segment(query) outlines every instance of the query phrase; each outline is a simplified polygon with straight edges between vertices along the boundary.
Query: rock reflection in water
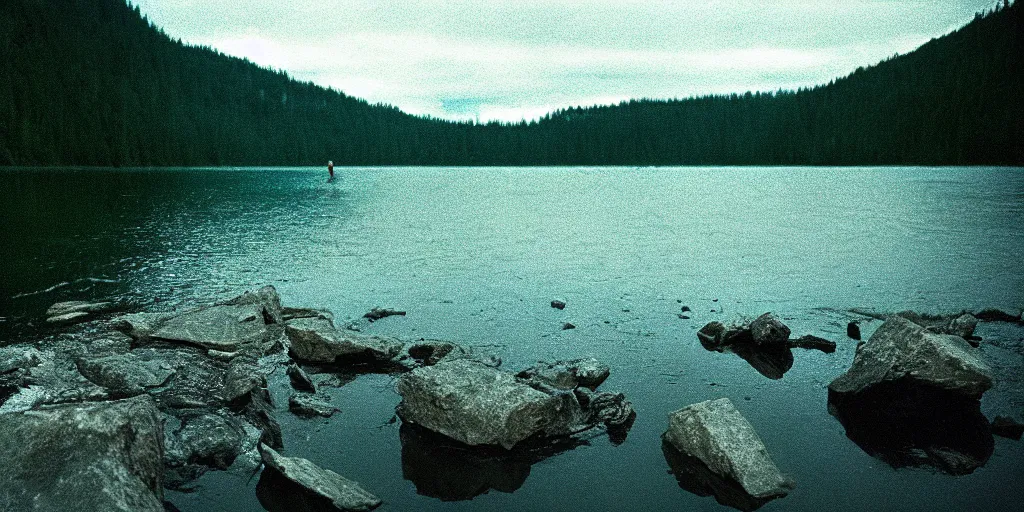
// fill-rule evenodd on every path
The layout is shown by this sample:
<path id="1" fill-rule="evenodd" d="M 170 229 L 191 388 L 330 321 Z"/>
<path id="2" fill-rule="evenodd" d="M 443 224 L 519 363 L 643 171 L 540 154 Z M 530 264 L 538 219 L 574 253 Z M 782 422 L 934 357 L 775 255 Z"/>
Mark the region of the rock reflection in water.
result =
<path id="1" fill-rule="evenodd" d="M 468 446 L 414 425 L 403 424 L 400 429 L 403 477 L 414 484 L 419 494 L 447 501 L 457 501 L 470 500 L 493 489 L 505 493 L 515 492 L 524 484 L 530 473 L 532 465 L 550 457 L 587 444 L 585 440 L 568 438 L 533 446 L 524 446 L 508 451 L 498 448 Z"/>
<path id="2" fill-rule="evenodd" d="M 256 495 L 259 502 L 268 512 L 337 512 L 338 508 L 333 505 L 331 501 L 308 490 L 285 477 L 275 470 L 266 468 L 262 472 L 256 487 Z"/>
<path id="3" fill-rule="evenodd" d="M 667 441 L 663 441 L 662 450 L 671 470 L 681 488 L 699 496 L 714 496 L 718 503 L 727 506 L 746 512 L 750 512 L 758 509 L 775 498 L 757 498 L 748 494 L 738 482 L 729 478 L 718 475 L 699 459 L 685 454 L 678 450 Z"/>
<path id="4" fill-rule="evenodd" d="M 732 346 L 728 349 L 749 363 L 754 369 L 767 378 L 774 380 L 779 380 L 791 369 L 794 363 L 794 357 L 791 349 L 785 346 L 779 347 L 763 347 L 748 343 L 741 343 Z"/>
<path id="5" fill-rule="evenodd" d="M 844 396 L 830 391 L 829 412 L 839 420 L 846 429 L 847 437 L 869 454 L 896 468 L 907 467 L 930 467 L 951 475 L 966 475 L 983 466 L 994 451 L 994 442 L 990 424 L 980 410 L 980 401 L 904 380 L 880 385 L 854 396 Z"/>

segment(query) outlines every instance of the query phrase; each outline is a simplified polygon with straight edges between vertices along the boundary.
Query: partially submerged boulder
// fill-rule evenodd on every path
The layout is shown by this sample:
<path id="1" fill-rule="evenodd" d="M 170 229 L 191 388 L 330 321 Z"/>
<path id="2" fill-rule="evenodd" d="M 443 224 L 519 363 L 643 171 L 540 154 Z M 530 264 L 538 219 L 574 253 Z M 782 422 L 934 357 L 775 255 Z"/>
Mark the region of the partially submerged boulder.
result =
<path id="1" fill-rule="evenodd" d="M 793 482 L 782 474 L 771 459 L 763 443 L 752 426 L 739 412 L 728 398 L 721 398 L 692 405 L 669 414 L 669 427 L 662 437 L 679 451 L 700 460 L 714 473 L 735 480 L 751 496 L 758 498 L 785 496 L 794 486 Z"/>
<path id="2" fill-rule="evenodd" d="M 283 456 L 269 446 L 263 445 L 260 448 L 263 460 L 269 471 L 273 471 L 309 491 L 328 500 L 337 509 L 343 511 L 366 511 L 374 509 L 382 503 L 380 499 L 365 490 L 357 483 L 347 479 L 331 470 L 324 469 L 303 458 Z"/>
<path id="3" fill-rule="evenodd" d="M 791 331 L 790 329 L 771 313 L 766 313 L 753 321 L 750 325 L 751 336 L 755 344 L 765 347 L 778 346 L 783 346 L 787 344 Z"/>
<path id="4" fill-rule="evenodd" d="M 905 379 L 955 393 L 967 397 L 978 398 L 992 386 L 991 370 L 962 337 L 931 333 L 919 325 L 899 316 L 893 316 L 877 329 L 868 342 L 858 350 L 851 368 L 844 374 L 835 379 L 829 386 L 831 393 L 850 394 L 862 392 L 876 385 Z"/>
<path id="5" fill-rule="evenodd" d="M 404 344 L 395 339 L 376 336 L 368 336 L 348 331 L 338 330 L 330 319 L 316 317 L 312 318 L 301 318 L 287 322 L 285 331 L 291 344 L 290 350 L 293 357 L 303 362 L 332 363 L 347 359 L 356 360 L 389 361 L 399 354 Z"/>
<path id="6" fill-rule="evenodd" d="M 430 366 L 448 358 L 453 359 L 470 356 L 471 352 L 458 345 L 450 342 L 438 340 L 423 340 L 414 344 L 408 348 L 408 355 L 424 366 Z"/>
<path id="7" fill-rule="evenodd" d="M 403 376 L 398 382 L 398 393 L 403 397 L 397 412 L 404 421 L 416 424 L 469 445 L 499 445 L 509 450 L 520 442 L 538 434 L 567 433 L 581 411 L 578 402 L 571 392 L 557 397 L 540 391 L 516 379 L 513 374 L 487 366 L 475 361 L 463 359 L 443 362 L 433 366 L 419 368 Z"/>
<path id="8" fill-rule="evenodd" d="M 331 396 L 325 394 L 301 393 L 293 393 L 289 399 L 289 410 L 296 415 L 303 417 L 312 417 L 316 416 L 329 417 L 340 410 L 330 403 Z"/>
<path id="9" fill-rule="evenodd" d="M 0 472 L 0 501 L 7 510 L 106 510 L 163 512 L 163 434 L 158 412 L 150 397 L 142 396 L 122 401 L 68 405 L 48 408 L 22 413 L 0 415 L 0 460 L 4 461 L 5 469 Z"/>
<path id="10" fill-rule="evenodd" d="M 518 373 L 517 377 L 525 380 L 535 386 L 546 386 L 559 390 L 572 390 L 581 386 L 596 390 L 610 375 L 610 367 L 592 358 L 567 361 L 561 361 L 550 363 L 542 361 L 531 367 Z"/>

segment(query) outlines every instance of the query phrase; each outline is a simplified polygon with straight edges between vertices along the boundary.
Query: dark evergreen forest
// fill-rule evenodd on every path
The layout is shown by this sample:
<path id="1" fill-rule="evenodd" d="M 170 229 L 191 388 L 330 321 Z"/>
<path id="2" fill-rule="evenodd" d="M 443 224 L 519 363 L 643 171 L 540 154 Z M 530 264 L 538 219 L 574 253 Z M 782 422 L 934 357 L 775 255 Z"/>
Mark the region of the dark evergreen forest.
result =
<path id="1" fill-rule="evenodd" d="M 1022 78 L 1024 8 L 1017 3 L 979 14 L 973 22 L 916 50 L 812 89 L 673 100 L 634 100 L 619 105 L 561 110 L 536 122 L 512 124 L 456 123 L 412 116 L 385 105 L 375 105 L 206 48 L 185 45 L 154 26 L 124 0 L 3 0 L 0 4 L 0 165 L 190 166 L 205 165 L 319 165 L 332 158 L 339 165 L 959 165 L 987 164 L 1024 165 L 1024 108 Z"/>

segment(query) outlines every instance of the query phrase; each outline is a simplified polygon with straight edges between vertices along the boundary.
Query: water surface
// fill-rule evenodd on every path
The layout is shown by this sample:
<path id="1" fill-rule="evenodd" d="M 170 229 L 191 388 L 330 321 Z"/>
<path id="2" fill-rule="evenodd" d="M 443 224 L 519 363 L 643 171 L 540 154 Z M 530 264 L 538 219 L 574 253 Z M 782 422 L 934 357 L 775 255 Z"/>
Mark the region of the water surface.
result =
<path id="1" fill-rule="evenodd" d="M 370 374 L 331 391 L 342 412 L 330 420 L 298 420 L 283 411 L 286 453 L 305 457 L 362 483 L 395 510 L 608 510 L 632 507 L 642 510 L 719 510 L 716 500 L 682 491 L 669 471 L 659 440 L 668 412 L 707 398 L 729 397 L 757 429 L 779 467 L 798 481 L 796 491 L 761 510 L 861 510 L 883 506 L 903 510 L 1006 509 L 1024 499 L 1021 443 L 996 438 L 994 455 L 982 469 L 959 478 L 923 469 L 895 469 L 858 448 L 826 409 L 827 383 L 850 366 L 855 342 L 844 337 L 849 308 L 943 312 L 995 307 L 1018 312 L 1024 303 L 1019 255 L 1024 251 L 1024 172 L 1018 169 L 852 168 L 498 168 L 476 169 L 408 168 L 339 169 L 339 179 L 327 184 L 325 169 L 0 170 L 0 341 L 36 336 L 43 311 L 56 300 L 113 298 L 131 309 L 167 309 L 227 296 L 265 284 L 275 284 L 287 304 L 329 308 L 340 319 L 357 318 L 374 306 L 401 308 L 409 314 L 364 326 L 365 330 L 409 339 L 442 338 L 492 351 L 514 369 L 541 359 L 593 356 L 610 364 L 614 373 L 602 389 L 625 391 L 639 414 L 627 441 L 617 447 L 605 437 L 532 465 L 509 465 L 486 474 L 504 476 L 504 484 L 469 501 L 445 501 L 418 493 L 416 464 L 424 455 L 400 443 L 400 423 L 389 423 L 398 400 L 392 377 Z M 813 334 L 839 342 L 836 354 L 795 350 L 793 367 L 779 380 L 768 379 L 736 355 L 705 352 L 693 333 L 707 322 L 768 311 L 784 316 L 796 335 Z M 229 472 L 204 476 L 194 493 L 168 495 L 181 510 L 263 510 L 256 498 L 257 477 Z M 985 324 L 979 334 L 1020 343 L 1021 331 Z M 1019 364 L 1020 354 L 988 346 L 1003 361 Z M 1007 402 L 985 397 L 989 414 Z M 563 312 L 548 307 L 556 297 L 569 303 Z M 690 319 L 679 319 L 682 306 L 691 307 Z M 878 325 L 865 323 L 865 336 Z M 579 328 L 561 331 L 567 321 Z"/>

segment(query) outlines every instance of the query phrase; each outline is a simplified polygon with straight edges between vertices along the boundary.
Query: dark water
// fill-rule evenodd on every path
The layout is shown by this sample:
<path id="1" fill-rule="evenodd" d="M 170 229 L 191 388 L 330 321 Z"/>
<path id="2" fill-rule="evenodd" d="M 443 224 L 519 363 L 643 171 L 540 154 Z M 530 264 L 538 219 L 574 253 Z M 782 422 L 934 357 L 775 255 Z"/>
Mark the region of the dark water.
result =
<path id="1" fill-rule="evenodd" d="M 367 331 L 403 337 L 448 339 L 496 353 L 513 369 L 540 359 L 596 357 L 614 369 L 603 389 L 625 391 L 639 415 L 625 443 L 617 446 L 604 437 L 544 460 L 491 463 L 465 459 L 407 437 L 391 419 L 398 400 L 392 376 L 367 375 L 331 391 L 342 412 L 330 420 L 298 420 L 283 412 L 286 453 L 302 456 L 363 484 L 393 510 L 719 510 L 715 499 L 683 491 L 669 469 L 659 441 L 669 412 L 697 401 L 729 396 L 758 431 L 779 467 L 798 482 L 795 491 L 760 510 L 1015 510 L 1024 499 L 1024 444 L 997 437 L 987 465 L 966 476 L 952 476 L 928 469 L 895 469 L 849 440 L 842 425 L 827 412 L 827 384 L 850 365 L 855 343 L 844 336 L 850 307 L 941 312 L 996 307 L 1017 312 L 1023 305 L 1024 171 L 1016 169 L 719 169 L 466 169 L 343 169 L 329 185 L 322 169 L 0 171 L 0 341 L 32 337 L 47 305 L 66 299 L 115 299 L 131 308 L 165 309 L 266 284 L 276 285 L 287 304 L 331 308 L 339 319 L 358 317 L 375 305 L 405 309 L 409 315 L 376 322 Z M 779 379 L 768 379 L 737 355 L 706 352 L 693 333 L 706 322 L 768 312 L 784 316 L 796 335 L 813 334 L 839 342 L 836 354 L 794 350 L 791 368 Z M 228 472 L 207 474 L 192 493 L 169 493 L 169 499 L 183 510 L 262 510 L 256 494 L 258 476 Z M 985 323 L 978 334 L 1003 344 L 981 349 L 1004 365 L 1020 368 L 1021 354 L 1001 347 L 1021 343 L 1024 331 Z M 1024 414 L 1024 404 L 999 394 L 1021 382 L 1009 382 L 985 395 L 984 413 Z M 563 312 L 548 307 L 556 297 L 569 303 Z M 692 308 L 689 321 L 677 317 L 683 304 Z M 442 501 L 485 491 L 470 501 Z M 878 325 L 864 323 L 865 337 Z M 566 321 L 579 329 L 561 331 Z"/>

